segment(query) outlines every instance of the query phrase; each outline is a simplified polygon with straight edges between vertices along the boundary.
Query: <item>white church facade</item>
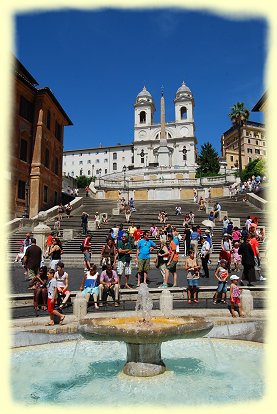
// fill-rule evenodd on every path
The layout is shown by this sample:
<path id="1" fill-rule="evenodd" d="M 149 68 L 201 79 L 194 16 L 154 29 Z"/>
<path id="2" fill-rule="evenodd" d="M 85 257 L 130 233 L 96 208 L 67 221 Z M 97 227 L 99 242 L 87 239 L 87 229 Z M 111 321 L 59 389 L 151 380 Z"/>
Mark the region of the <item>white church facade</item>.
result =
<path id="1" fill-rule="evenodd" d="M 63 175 L 76 177 L 82 175 L 104 177 L 127 170 L 134 175 L 142 169 L 149 169 L 159 171 L 163 170 L 180 169 L 192 175 L 196 169 L 196 143 L 194 117 L 194 99 L 191 91 L 184 82 L 177 91 L 174 99 L 175 113 L 175 121 L 167 123 L 165 119 L 165 109 L 163 93 L 161 99 L 161 123 L 154 123 L 155 104 L 152 96 L 145 86 L 137 96 L 134 105 L 134 139 L 132 144 L 103 147 L 95 147 L 83 149 L 65 150 L 63 156 Z"/>

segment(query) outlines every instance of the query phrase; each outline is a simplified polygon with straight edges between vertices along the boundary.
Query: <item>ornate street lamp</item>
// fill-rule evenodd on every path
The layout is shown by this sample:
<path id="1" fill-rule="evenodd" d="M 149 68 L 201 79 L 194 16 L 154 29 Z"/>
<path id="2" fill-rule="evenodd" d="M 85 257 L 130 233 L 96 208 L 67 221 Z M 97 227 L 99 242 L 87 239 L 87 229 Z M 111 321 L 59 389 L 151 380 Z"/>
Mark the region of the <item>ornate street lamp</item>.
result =
<path id="1" fill-rule="evenodd" d="M 101 168 L 98 170 L 99 174 L 99 188 L 101 188 L 101 177 L 102 169 Z"/>
<path id="2" fill-rule="evenodd" d="M 126 172 L 127 168 L 126 165 L 124 165 L 122 170 L 124 175 L 124 180 L 123 189 L 125 192 L 126 188 Z"/>

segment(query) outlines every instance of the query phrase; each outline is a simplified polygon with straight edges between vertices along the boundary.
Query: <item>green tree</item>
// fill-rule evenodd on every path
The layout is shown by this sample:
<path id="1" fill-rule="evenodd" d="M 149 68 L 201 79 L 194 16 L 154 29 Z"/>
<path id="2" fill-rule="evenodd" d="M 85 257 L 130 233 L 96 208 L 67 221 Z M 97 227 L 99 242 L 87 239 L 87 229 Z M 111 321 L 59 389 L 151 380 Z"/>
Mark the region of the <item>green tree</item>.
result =
<path id="1" fill-rule="evenodd" d="M 214 148 L 213 147 L 211 143 L 204 143 L 201 147 L 201 151 L 199 156 L 197 157 L 196 162 L 199 166 L 197 169 L 197 176 L 213 176 L 217 175 L 220 169 L 220 166 L 218 158 L 218 154 Z"/>
<path id="2" fill-rule="evenodd" d="M 243 102 L 237 102 L 231 109 L 231 113 L 229 114 L 228 115 L 235 128 L 237 129 L 238 133 L 238 152 L 239 172 L 239 176 L 242 180 L 242 147 L 241 143 L 242 133 L 242 127 L 246 124 L 248 117 L 249 119 L 250 112 L 245 106 Z"/>
<path id="3" fill-rule="evenodd" d="M 88 177 L 84 175 L 76 177 L 77 187 L 80 188 L 85 188 L 88 184 L 89 186 L 91 182 L 94 181 L 94 177 Z"/>
<path id="4" fill-rule="evenodd" d="M 246 168 L 242 170 L 242 174 L 241 177 L 242 181 L 246 181 L 247 179 L 252 177 L 253 175 L 258 176 L 256 175 L 262 176 L 266 175 L 266 163 L 264 159 L 258 159 L 251 161 L 246 167 Z"/>

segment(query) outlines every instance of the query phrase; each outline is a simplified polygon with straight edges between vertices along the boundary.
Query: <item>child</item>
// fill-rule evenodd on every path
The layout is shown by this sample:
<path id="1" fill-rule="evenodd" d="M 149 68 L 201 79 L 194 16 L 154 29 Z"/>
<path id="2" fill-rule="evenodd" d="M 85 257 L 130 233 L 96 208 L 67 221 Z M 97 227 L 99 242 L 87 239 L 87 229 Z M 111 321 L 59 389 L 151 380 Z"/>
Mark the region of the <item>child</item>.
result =
<path id="1" fill-rule="evenodd" d="M 50 315 L 50 322 L 46 325 L 49 326 L 53 326 L 54 324 L 54 317 L 55 315 L 59 316 L 60 320 L 59 324 L 60 323 L 62 326 L 65 316 L 59 312 L 54 308 L 56 300 L 57 294 L 57 281 L 54 277 L 55 271 L 52 269 L 50 269 L 47 274 L 48 280 L 47 290 L 48 292 L 48 298 L 47 302 L 48 308 L 48 312 Z"/>
<path id="2" fill-rule="evenodd" d="M 218 281 L 218 287 L 214 297 L 213 305 L 217 303 L 218 293 L 222 293 L 221 303 L 226 303 L 227 282 L 227 279 L 229 275 L 228 273 L 227 266 L 227 261 L 223 259 L 221 259 L 219 263 L 219 265 L 215 272 L 215 276 Z"/>
<path id="3" fill-rule="evenodd" d="M 241 255 L 238 254 L 239 246 L 239 242 L 235 242 L 232 251 L 233 251 L 233 255 L 234 269 L 232 270 L 239 272 L 240 270 L 241 259 Z"/>
<path id="4" fill-rule="evenodd" d="M 98 212 L 97 211 L 94 217 L 96 225 L 97 228 L 100 229 L 100 216 Z"/>
<path id="5" fill-rule="evenodd" d="M 238 309 L 239 317 L 243 317 L 244 316 L 241 309 L 240 296 L 240 290 L 238 286 L 237 285 L 239 278 L 237 275 L 232 275 L 230 278 L 231 282 L 230 289 L 230 311 L 232 315 L 232 317 L 236 317 L 234 310 L 235 305 L 237 305 Z"/>

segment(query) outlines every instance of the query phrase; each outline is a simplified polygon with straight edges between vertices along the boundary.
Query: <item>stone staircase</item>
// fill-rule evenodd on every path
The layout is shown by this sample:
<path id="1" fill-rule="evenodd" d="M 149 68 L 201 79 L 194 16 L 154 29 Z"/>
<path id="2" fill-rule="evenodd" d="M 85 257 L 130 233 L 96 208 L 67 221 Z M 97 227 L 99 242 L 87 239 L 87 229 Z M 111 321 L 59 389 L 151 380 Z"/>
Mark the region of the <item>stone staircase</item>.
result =
<path id="1" fill-rule="evenodd" d="M 101 200 L 91 197 L 85 197 L 84 191 L 80 190 L 80 196 L 83 196 L 83 205 L 72 212 L 70 218 L 64 217 L 61 224 L 62 229 L 73 229 L 74 237 L 71 241 L 64 241 L 63 246 L 64 252 L 63 259 L 68 267 L 76 264 L 81 265 L 83 255 L 79 248 L 83 238 L 81 224 L 81 214 L 85 210 L 92 218 L 97 210 L 100 213 L 107 213 L 109 218 L 108 224 L 102 224 L 101 228 L 92 232 L 92 260 L 99 264 L 100 252 L 110 228 L 122 223 L 125 229 L 128 227 L 124 214 L 113 216 L 111 211 L 118 206 L 116 200 Z M 154 222 L 160 227 L 157 216 L 161 209 L 165 210 L 168 215 L 168 222 L 177 228 L 180 234 L 183 235 L 183 218 L 185 213 L 193 211 L 195 215 L 195 225 L 200 224 L 202 229 L 206 228 L 200 223 L 209 216 L 203 211 L 198 211 L 198 206 L 191 201 L 169 200 L 164 201 L 135 201 L 136 212 L 132 213 L 131 219 L 136 225 L 140 224 L 142 230 L 148 230 Z M 242 202 L 241 197 L 236 200 L 226 197 L 215 199 L 210 205 L 213 205 L 215 201 L 219 201 L 223 210 L 227 210 L 229 218 L 240 218 L 242 227 L 248 215 L 254 215 L 260 218 L 258 225 L 267 226 L 267 212 L 262 211 L 246 203 Z M 32 230 L 29 228 L 24 228 L 10 236 L 9 243 L 9 252 L 13 260 L 20 247 L 20 241 L 24 239 L 26 232 Z M 220 245 L 222 230 L 222 224 L 218 220 L 213 232 L 213 258 L 217 260 L 220 249 Z M 175 208 L 178 203 L 182 208 L 182 216 L 175 216 Z M 180 255 L 180 263 L 184 262 L 183 253 L 183 244 L 181 244 Z M 264 245 L 260 243 L 260 250 L 262 254 L 265 249 Z M 54 220 L 45 223 L 52 228 Z M 150 256 L 154 259 L 155 253 Z M 159 241 L 155 241 L 158 246 Z"/>

